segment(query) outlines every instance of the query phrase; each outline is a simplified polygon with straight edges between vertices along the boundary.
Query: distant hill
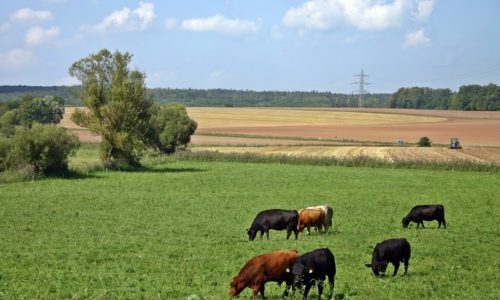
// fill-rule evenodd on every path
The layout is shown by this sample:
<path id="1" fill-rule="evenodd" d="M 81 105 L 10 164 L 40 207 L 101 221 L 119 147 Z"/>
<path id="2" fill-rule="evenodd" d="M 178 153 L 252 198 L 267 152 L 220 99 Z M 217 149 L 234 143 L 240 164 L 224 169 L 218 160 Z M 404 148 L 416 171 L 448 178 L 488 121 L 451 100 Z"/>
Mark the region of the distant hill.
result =
<path id="1" fill-rule="evenodd" d="M 218 89 L 185 89 L 155 88 L 148 90 L 153 99 L 161 103 L 177 102 L 185 104 L 187 106 L 223 106 L 246 107 L 258 106 L 271 107 L 357 107 L 357 96 L 327 92 L 309 91 L 311 92 L 291 91 L 261 91 Z M 81 88 L 78 86 L 74 87 L 62 86 L 20 86 L 0 86 L 0 101 L 19 99 L 25 95 L 42 96 L 50 95 L 59 96 L 65 99 L 66 105 L 72 105 L 77 106 L 82 105 L 77 95 Z M 367 94 L 365 97 L 365 107 L 389 108 L 389 104 L 392 94 Z"/>

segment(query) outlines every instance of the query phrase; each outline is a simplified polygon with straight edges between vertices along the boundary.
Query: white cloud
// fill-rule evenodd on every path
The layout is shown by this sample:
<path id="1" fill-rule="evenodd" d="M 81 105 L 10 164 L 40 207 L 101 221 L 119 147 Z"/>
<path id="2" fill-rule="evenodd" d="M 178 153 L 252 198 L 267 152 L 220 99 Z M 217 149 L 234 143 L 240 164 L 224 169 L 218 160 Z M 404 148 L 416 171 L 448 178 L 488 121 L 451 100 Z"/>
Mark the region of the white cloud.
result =
<path id="1" fill-rule="evenodd" d="M 345 23 L 349 24 L 362 30 L 378 30 L 388 28 L 399 24 L 407 10 L 409 0 L 396 0 L 387 5 L 384 1 L 362 0 L 310 0 L 297 7 L 290 8 L 286 13 L 283 19 L 283 24 L 289 27 L 294 27 L 312 29 L 319 29 L 323 30 L 331 28 L 338 24 Z"/>
<path id="2" fill-rule="evenodd" d="M 416 19 L 424 22 L 428 20 L 432 12 L 434 5 L 435 0 L 417 0 L 416 6 L 416 10 L 413 13 Z"/>
<path id="3" fill-rule="evenodd" d="M 36 11 L 29 8 L 24 8 L 18 10 L 12 14 L 10 16 L 11 21 L 20 23 L 31 22 L 44 21 L 49 20 L 53 17 L 51 12 L 46 10 L 42 10 Z"/>
<path id="4" fill-rule="evenodd" d="M 13 49 L 6 53 L 0 53 L 0 68 L 5 69 L 13 70 L 21 68 L 27 65 L 32 62 L 33 58 L 32 52 L 27 50 L 21 49 Z"/>
<path id="5" fill-rule="evenodd" d="M 217 70 L 213 70 L 209 75 L 210 78 L 214 79 L 218 79 L 222 77 L 225 72 L 223 71 L 225 70 L 215 69 Z"/>
<path id="6" fill-rule="evenodd" d="M 431 42 L 431 39 L 425 36 L 424 29 L 421 29 L 414 32 L 412 32 L 406 35 L 406 38 L 404 44 L 403 42 L 403 47 L 427 46 L 430 46 Z"/>
<path id="7" fill-rule="evenodd" d="M 256 22 L 244 20 L 236 19 L 228 19 L 222 15 L 218 14 L 207 18 L 196 18 L 184 20 L 181 24 L 181 27 L 186 30 L 201 32 L 214 32 L 226 34 L 237 35 L 243 35 L 255 33 L 258 31 L 258 26 Z"/>
<path id="8" fill-rule="evenodd" d="M 134 31 L 143 30 L 147 29 L 154 19 L 155 16 L 154 11 L 154 4 L 146 2 L 140 2 L 138 8 L 132 11 L 128 7 L 124 7 L 123 9 L 112 12 L 110 15 L 106 16 L 102 22 L 92 27 L 99 32 L 104 32 L 111 29 L 116 29 L 124 31 Z"/>
<path id="9" fill-rule="evenodd" d="M 45 29 L 41 27 L 33 27 L 28 30 L 25 37 L 25 41 L 27 45 L 32 46 L 39 45 L 44 43 L 56 37 L 60 34 L 60 28 L 58 27 L 52 26 L 51 28 L 47 29 Z"/>
<path id="10" fill-rule="evenodd" d="M 171 30 L 177 27 L 177 21 L 176 19 L 168 18 L 165 21 L 165 27 L 167 30 Z"/>

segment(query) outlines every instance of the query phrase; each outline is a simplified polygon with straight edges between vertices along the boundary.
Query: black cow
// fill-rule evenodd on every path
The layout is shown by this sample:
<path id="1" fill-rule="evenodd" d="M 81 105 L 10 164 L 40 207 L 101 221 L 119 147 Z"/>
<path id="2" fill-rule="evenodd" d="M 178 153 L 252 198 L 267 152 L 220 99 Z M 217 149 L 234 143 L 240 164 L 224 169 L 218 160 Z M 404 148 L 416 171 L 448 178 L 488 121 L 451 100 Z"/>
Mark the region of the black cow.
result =
<path id="1" fill-rule="evenodd" d="M 269 238 L 269 229 L 280 230 L 287 230 L 287 238 L 288 240 L 293 230 L 295 235 L 295 239 L 297 239 L 298 232 L 297 230 L 298 216 L 298 212 L 294 210 L 272 209 L 263 211 L 257 214 L 251 226 L 247 231 L 250 241 L 254 240 L 258 231 L 261 233 L 261 239 L 265 231 L 268 240 Z"/>
<path id="2" fill-rule="evenodd" d="M 414 222 L 417 223 L 417 230 L 420 224 L 425 229 L 423 221 L 430 221 L 437 220 L 439 224 L 437 228 L 440 228 L 442 223 L 446 229 L 446 222 L 444 218 L 444 206 L 439 204 L 437 205 L 422 205 L 414 206 L 405 218 L 402 219 L 402 224 L 404 228 L 407 228 L 410 222 Z"/>
<path id="3" fill-rule="evenodd" d="M 377 244 L 373 251 L 371 264 L 366 264 L 367 267 L 371 267 L 373 272 L 377 277 L 381 273 L 385 273 L 387 266 L 390 261 L 394 266 L 394 271 L 393 276 L 396 275 L 401 262 L 404 262 L 405 274 L 407 273 L 409 261 L 411 254 L 411 248 L 409 242 L 403 238 L 398 239 L 389 239 Z"/>
<path id="4" fill-rule="evenodd" d="M 334 256 L 330 250 L 326 248 L 322 248 L 311 251 L 300 256 L 295 262 L 292 269 L 293 277 L 293 282 L 294 288 L 297 287 L 301 289 L 302 285 L 306 285 L 303 294 L 303 299 L 307 299 L 310 288 L 316 281 L 318 286 L 318 299 L 320 299 L 323 291 L 323 283 L 327 275 L 330 287 L 329 299 L 332 299 L 334 288 L 334 279 L 336 272 L 336 265 Z M 286 272 L 290 271 L 288 268 Z"/>

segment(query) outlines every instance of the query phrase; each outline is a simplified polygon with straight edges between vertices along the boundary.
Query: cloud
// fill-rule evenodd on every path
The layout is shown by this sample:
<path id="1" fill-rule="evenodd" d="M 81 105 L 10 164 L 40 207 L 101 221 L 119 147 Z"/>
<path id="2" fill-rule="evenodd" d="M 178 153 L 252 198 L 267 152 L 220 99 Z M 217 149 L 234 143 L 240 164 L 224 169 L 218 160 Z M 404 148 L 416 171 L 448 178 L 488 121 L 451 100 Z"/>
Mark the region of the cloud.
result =
<path id="1" fill-rule="evenodd" d="M 29 8 L 24 8 L 18 10 L 12 14 L 10 16 L 10 20 L 14 22 L 24 23 L 27 22 L 31 22 L 44 21 L 52 19 L 53 17 L 51 12 L 46 10 L 42 10 L 36 11 Z"/>
<path id="2" fill-rule="evenodd" d="M 407 9 L 409 0 L 396 0 L 389 4 L 382 1 L 362 0 L 310 0 L 297 7 L 290 8 L 286 13 L 283 19 L 283 24 L 289 27 L 293 27 L 324 30 L 333 28 L 336 25 L 345 23 L 353 26 L 361 30 L 379 30 L 384 29 L 398 25 L 401 21 Z"/>
<path id="3" fill-rule="evenodd" d="M 32 46 L 39 45 L 44 43 L 56 37 L 60 34 L 60 28 L 58 27 L 52 26 L 51 28 L 47 29 L 45 29 L 41 27 L 33 27 L 28 30 L 25 37 L 25 41 L 27 45 Z"/>
<path id="4" fill-rule="evenodd" d="M 416 9 L 413 13 L 413 14 L 417 20 L 424 22 L 428 20 L 432 12 L 434 5 L 435 0 L 418 0 L 416 4 Z"/>
<path id="5" fill-rule="evenodd" d="M 403 42 L 403 47 L 408 48 L 406 47 L 425 46 L 430 46 L 431 42 L 431 39 L 425 36 L 424 29 L 421 29 L 414 32 L 412 32 L 406 35 L 406 38 L 404 44 Z"/>
<path id="6" fill-rule="evenodd" d="M 33 61 L 33 56 L 32 52 L 27 50 L 21 49 L 13 49 L 6 53 L 0 53 L 0 69 L 7 69 L 12 70 L 19 69 L 27 65 Z"/>
<path id="7" fill-rule="evenodd" d="M 165 27 L 167 30 L 171 30 L 176 28 L 177 26 L 177 21 L 176 19 L 168 18 L 165 21 Z"/>
<path id="8" fill-rule="evenodd" d="M 184 20 L 181 24 L 181 27 L 186 30 L 200 32 L 213 32 L 225 34 L 236 35 L 243 35 L 255 33 L 258 31 L 258 26 L 256 22 L 244 20 L 236 19 L 229 19 L 219 14 L 215 14 L 217 15 L 206 18 L 196 18 Z"/>
<path id="9" fill-rule="evenodd" d="M 146 2 L 140 2 L 138 8 L 132 11 L 128 7 L 124 7 L 123 9 L 112 12 L 110 15 L 106 16 L 102 22 L 92 27 L 99 32 L 103 32 L 107 31 L 111 29 L 115 29 L 125 31 L 138 31 L 147 29 L 154 19 L 155 16 L 154 11 L 154 4 Z"/>

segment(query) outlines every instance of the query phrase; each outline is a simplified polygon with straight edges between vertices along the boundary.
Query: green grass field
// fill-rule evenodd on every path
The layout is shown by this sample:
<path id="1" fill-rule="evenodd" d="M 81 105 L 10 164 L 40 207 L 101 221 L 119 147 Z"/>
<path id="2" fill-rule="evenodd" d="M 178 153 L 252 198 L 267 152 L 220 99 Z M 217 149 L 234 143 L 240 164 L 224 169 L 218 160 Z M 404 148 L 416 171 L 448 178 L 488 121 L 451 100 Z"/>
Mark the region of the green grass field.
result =
<path id="1" fill-rule="evenodd" d="M 500 177 L 497 173 L 333 167 L 221 162 L 169 161 L 139 171 L 115 172 L 97 171 L 71 179 L 49 179 L 0 185 L 0 299 L 139 299 L 198 299 L 226 299 L 230 280 L 251 257 L 269 251 L 283 249 L 295 249 L 302 253 L 321 247 L 329 247 L 336 256 L 337 270 L 335 295 L 340 299 L 500 299 L 500 231 L 498 225 L 500 218 Z M 285 232 L 270 231 L 270 240 L 248 241 L 245 230 L 259 211 L 271 208 L 299 209 L 305 206 L 328 203 L 334 207 L 334 230 L 324 235 L 300 235 L 298 241 L 284 239 Z M 394 237 L 406 237 L 412 245 L 409 273 L 405 276 L 375 278 L 364 264 L 370 262 L 373 247 L 377 242 Z M 426 223 L 426 230 L 402 229 L 401 220 L 414 204 L 445 204 L 448 230 L 437 230 L 437 222 Z M 284 288 L 270 282 L 265 288 L 269 299 L 279 299 Z M 92 157 L 92 149 L 84 148 L 75 164 Z M 247 288 L 239 298 L 249 299 L 252 293 Z M 317 289 L 313 288 L 310 297 L 316 297 Z M 392 274 L 392 264 L 387 271 Z"/>

